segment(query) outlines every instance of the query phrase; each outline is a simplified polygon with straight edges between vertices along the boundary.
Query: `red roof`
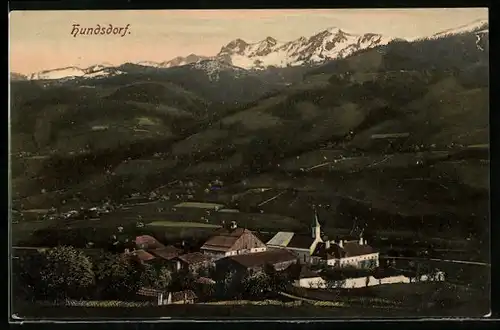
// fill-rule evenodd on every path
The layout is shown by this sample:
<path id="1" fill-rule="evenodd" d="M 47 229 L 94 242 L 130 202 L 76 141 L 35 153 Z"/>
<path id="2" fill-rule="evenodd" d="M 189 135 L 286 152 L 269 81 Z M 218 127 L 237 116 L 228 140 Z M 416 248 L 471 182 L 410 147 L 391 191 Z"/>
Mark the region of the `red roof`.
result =
<path id="1" fill-rule="evenodd" d="M 153 237 L 148 235 L 144 235 L 136 237 L 135 242 L 137 246 L 141 246 L 142 248 L 151 249 L 155 249 L 164 248 L 165 246 L 159 242 Z"/>
<path id="2" fill-rule="evenodd" d="M 182 250 L 175 247 L 171 245 L 162 248 L 150 250 L 149 251 L 150 253 L 159 258 L 165 259 L 166 260 L 170 260 L 178 256 L 182 253 Z"/>
<path id="3" fill-rule="evenodd" d="M 197 265 L 207 263 L 212 261 L 212 259 L 206 255 L 202 253 L 198 252 L 192 252 L 194 253 L 190 253 L 178 256 L 177 258 L 182 261 L 190 265 Z"/>
<path id="4" fill-rule="evenodd" d="M 155 259 L 155 257 L 151 254 L 143 250 L 137 250 L 132 253 L 132 254 L 140 260 L 143 261 L 149 261 Z"/>

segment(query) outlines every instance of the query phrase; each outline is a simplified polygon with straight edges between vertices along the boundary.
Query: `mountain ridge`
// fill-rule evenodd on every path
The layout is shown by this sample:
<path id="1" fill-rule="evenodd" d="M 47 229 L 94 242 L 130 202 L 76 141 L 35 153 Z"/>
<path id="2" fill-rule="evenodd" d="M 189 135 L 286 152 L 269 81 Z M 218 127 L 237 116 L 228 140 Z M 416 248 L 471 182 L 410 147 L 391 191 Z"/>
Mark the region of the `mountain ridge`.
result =
<path id="1" fill-rule="evenodd" d="M 344 58 L 358 51 L 385 45 L 394 40 L 400 40 L 413 41 L 393 36 L 386 36 L 371 32 L 360 34 L 349 33 L 338 27 L 330 27 L 309 37 L 302 36 L 290 41 L 280 41 L 270 36 L 260 41 L 250 43 L 240 38 L 233 40 L 221 47 L 220 51 L 215 56 L 206 56 L 191 54 L 184 57 L 178 56 L 170 60 L 162 62 L 146 61 L 140 61 L 134 64 L 150 68 L 165 69 L 208 61 L 224 62 L 233 66 L 237 69 L 256 70 L 264 70 L 272 67 L 283 68 L 292 66 L 311 65 L 319 65 L 331 60 Z M 103 76 L 121 74 L 119 67 L 104 63 L 83 69 L 73 66 L 40 71 L 27 76 L 29 80 L 46 80 L 69 79 L 76 77 L 91 78 Z M 438 38 L 451 34 L 456 34 L 468 32 L 488 33 L 488 21 L 483 19 L 436 33 L 424 38 Z"/>

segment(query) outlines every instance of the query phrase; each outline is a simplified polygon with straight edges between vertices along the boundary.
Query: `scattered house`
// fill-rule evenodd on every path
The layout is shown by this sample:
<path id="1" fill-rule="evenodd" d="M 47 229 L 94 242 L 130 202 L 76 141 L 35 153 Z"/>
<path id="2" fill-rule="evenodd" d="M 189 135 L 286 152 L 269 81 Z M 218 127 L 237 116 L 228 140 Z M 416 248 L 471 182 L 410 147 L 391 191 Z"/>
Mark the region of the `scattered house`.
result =
<path id="1" fill-rule="evenodd" d="M 311 230 L 311 235 L 302 235 L 291 232 L 279 232 L 265 244 L 271 249 L 284 249 L 292 251 L 303 263 L 311 263 L 311 256 L 315 250 L 318 243 L 322 242 L 321 235 L 321 226 L 319 222 L 317 214 L 315 213 L 314 221 Z"/>
<path id="2" fill-rule="evenodd" d="M 148 235 L 143 235 L 141 236 L 137 236 L 135 240 L 134 240 L 137 249 L 141 249 L 150 250 L 164 248 L 166 247 L 153 237 Z"/>
<path id="3" fill-rule="evenodd" d="M 140 288 L 137 293 L 138 299 L 143 300 L 150 301 L 157 305 L 180 304 L 193 304 L 197 299 L 196 294 L 191 290 L 187 290 L 176 292 L 166 292 L 166 291 L 149 288 Z"/>
<path id="4" fill-rule="evenodd" d="M 175 263 L 175 270 L 187 269 L 192 272 L 197 272 L 201 268 L 211 267 L 214 266 L 213 259 L 209 256 L 199 252 L 195 252 L 181 255 L 172 259 Z"/>
<path id="5" fill-rule="evenodd" d="M 156 261 L 156 260 L 155 256 L 151 254 L 144 250 L 136 250 L 129 252 L 125 252 L 125 254 L 129 255 L 136 259 L 138 261 L 142 263 L 151 263 Z"/>
<path id="6" fill-rule="evenodd" d="M 350 267 L 350 266 L 358 268 L 375 268 L 379 266 L 379 252 L 367 244 L 367 242 L 361 235 L 359 240 L 352 240 L 348 241 L 340 240 L 336 243 L 328 240 L 318 244 L 313 254 L 313 262 L 316 263 L 326 264 L 333 267 Z"/>
<path id="7" fill-rule="evenodd" d="M 201 251 L 205 254 L 210 256 L 215 259 L 242 254 L 256 253 L 266 251 L 266 245 L 261 241 L 249 230 L 242 228 L 237 228 L 236 222 L 233 221 L 229 229 L 223 228 L 217 231 L 214 236 L 207 240 L 201 248 Z"/>
<path id="8" fill-rule="evenodd" d="M 278 271 L 284 270 L 292 264 L 297 263 L 297 257 L 292 252 L 285 249 L 278 249 L 255 253 L 230 256 L 216 261 L 218 269 L 233 270 L 239 272 L 249 271 L 252 272 L 258 272 L 263 270 L 266 265 L 271 265 Z"/>
<path id="9" fill-rule="evenodd" d="M 182 202 L 180 203 L 175 205 L 174 208 L 193 208 L 210 210 L 217 211 L 225 206 L 221 204 L 212 203 L 196 202 Z"/>
<path id="10" fill-rule="evenodd" d="M 162 259 L 166 261 L 170 261 L 175 258 L 182 254 L 182 250 L 172 245 L 170 245 L 165 247 L 149 250 L 150 253 L 156 257 L 160 259 Z"/>

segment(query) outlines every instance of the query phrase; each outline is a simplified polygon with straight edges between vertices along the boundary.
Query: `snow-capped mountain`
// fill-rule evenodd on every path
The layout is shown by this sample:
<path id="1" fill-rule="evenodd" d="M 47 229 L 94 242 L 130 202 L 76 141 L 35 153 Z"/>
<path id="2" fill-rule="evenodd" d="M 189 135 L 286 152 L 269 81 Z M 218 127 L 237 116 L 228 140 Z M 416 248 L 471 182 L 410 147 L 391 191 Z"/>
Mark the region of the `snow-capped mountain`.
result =
<path id="1" fill-rule="evenodd" d="M 270 66 L 279 67 L 295 66 L 306 64 L 320 63 L 329 60 L 346 57 L 357 51 L 386 44 L 394 38 L 372 33 L 368 33 L 360 35 L 348 33 L 338 28 L 330 28 L 308 38 L 302 37 L 292 41 L 286 42 L 280 42 L 273 38 L 269 37 L 257 43 L 249 44 L 241 39 L 237 39 L 231 42 L 222 48 L 217 57 L 239 67 L 247 69 L 263 69 Z"/>
<path id="2" fill-rule="evenodd" d="M 237 79 L 249 74 L 248 70 L 235 66 L 231 65 L 223 61 L 216 59 L 206 60 L 196 62 L 189 65 L 191 68 L 204 71 L 208 76 L 210 81 L 218 81 L 221 73 L 226 72 L 231 72 L 232 77 Z"/>
<path id="3" fill-rule="evenodd" d="M 11 72 L 10 75 L 10 80 L 14 81 L 27 80 L 28 77 L 22 74 L 17 73 L 15 72 Z"/>
<path id="4" fill-rule="evenodd" d="M 488 20 L 476 20 L 468 24 L 456 27 L 457 28 L 448 29 L 435 34 L 430 37 L 435 38 L 443 37 L 449 35 L 453 35 L 457 34 L 474 32 L 477 33 L 489 33 L 489 25 Z"/>
<path id="5" fill-rule="evenodd" d="M 79 77 L 88 78 L 93 78 L 103 76 L 107 76 L 114 75 L 122 73 L 110 64 L 105 63 L 91 66 L 87 68 L 83 69 L 76 67 L 70 67 L 60 68 L 38 72 L 31 75 L 29 77 L 30 80 L 47 80 L 70 79 Z"/>
<path id="6" fill-rule="evenodd" d="M 349 33 L 339 28 L 333 27 L 309 37 L 301 37 L 293 41 L 281 42 L 272 37 L 268 37 L 261 41 L 254 43 L 249 43 L 241 39 L 236 39 L 221 48 L 218 54 L 211 56 L 202 56 L 191 54 L 185 57 L 179 56 L 167 61 L 161 62 L 143 61 L 135 64 L 141 66 L 157 68 L 171 68 L 189 65 L 197 65 L 205 70 L 213 80 L 217 79 L 217 73 L 230 68 L 239 74 L 241 69 L 252 70 L 261 70 L 271 67 L 276 67 L 280 68 L 294 66 L 319 64 L 331 60 L 344 58 L 358 51 L 388 44 L 391 40 L 402 39 L 395 37 L 385 36 L 373 33 L 355 34 Z M 76 67 L 68 67 L 34 73 L 27 78 L 31 79 L 69 79 L 79 77 L 87 78 L 120 74 L 124 72 L 110 64 L 104 63 L 84 69 Z M 488 34 L 488 20 L 477 20 L 468 24 L 434 34 L 428 38 L 438 38 L 456 34 L 471 32 L 476 33 L 478 40 L 478 48 Z"/>
<path id="7" fill-rule="evenodd" d="M 192 63 L 196 63 L 205 60 L 209 59 L 212 57 L 204 56 L 200 56 L 193 54 L 191 54 L 185 57 L 179 56 L 172 59 L 171 60 L 159 63 L 160 62 L 146 61 L 139 62 L 136 64 L 140 65 L 159 68 L 168 68 L 178 66 L 187 65 Z"/>

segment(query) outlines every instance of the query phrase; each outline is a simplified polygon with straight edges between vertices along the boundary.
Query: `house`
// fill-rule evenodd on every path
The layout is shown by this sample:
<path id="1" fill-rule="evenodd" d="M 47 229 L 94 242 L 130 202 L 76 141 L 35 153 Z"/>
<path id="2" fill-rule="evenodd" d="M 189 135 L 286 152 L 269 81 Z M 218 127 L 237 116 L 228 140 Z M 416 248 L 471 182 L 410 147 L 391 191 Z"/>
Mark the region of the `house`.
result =
<path id="1" fill-rule="evenodd" d="M 193 304 L 197 299 L 196 294 L 191 290 L 187 290 L 176 292 L 168 292 L 151 288 L 147 288 L 143 287 L 137 291 L 137 295 L 140 300 L 150 301 L 157 305 L 180 304 Z"/>
<path id="2" fill-rule="evenodd" d="M 311 263 L 311 256 L 315 250 L 318 243 L 322 242 L 321 235 L 321 227 L 316 212 L 315 215 L 311 230 L 311 235 L 303 235 L 290 232 L 279 232 L 265 244 L 271 249 L 285 249 L 291 251 L 296 254 L 296 255 L 302 263 Z"/>
<path id="3" fill-rule="evenodd" d="M 187 253 L 189 254 L 180 255 L 172 259 L 175 264 L 175 270 L 179 271 L 179 270 L 183 269 L 188 270 L 192 272 L 196 272 L 202 268 L 206 268 L 214 266 L 213 260 L 211 257 L 199 252 Z"/>
<path id="4" fill-rule="evenodd" d="M 125 252 L 125 255 L 129 255 L 130 256 L 136 260 L 142 263 L 152 263 L 157 261 L 154 255 L 144 250 L 136 250 L 129 252 Z"/>
<path id="5" fill-rule="evenodd" d="M 233 270 L 237 272 L 258 272 L 263 270 L 266 265 L 270 265 L 274 267 L 275 270 L 280 271 L 285 269 L 297 262 L 297 257 L 291 252 L 285 249 L 277 249 L 262 252 L 230 256 L 216 261 L 217 269 L 230 271 Z"/>
<path id="6" fill-rule="evenodd" d="M 156 258 L 161 259 L 166 261 L 170 261 L 175 258 L 182 254 L 182 250 L 177 248 L 172 245 L 169 245 L 165 247 L 149 250 L 149 253 L 155 256 Z"/>
<path id="7" fill-rule="evenodd" d="M 319 243 L 313 253 L 313 263 L 319 263 L 334 267 L 344 267 L 367 268 L 375 268 L 379 266 L 379 252 L 366 243 L 368 242 L 361 235 L 359 240 L 352 240 L 348 241 L 340 240 L 336 243 L 333 241 L 325 240 L 325 242 Z"/>
<path id="8" fill-rule="evenodd" d="M 266 245 L 260 240 L 249 230 L 242 228 L 238 228 L 235 222 L 233 221 L 230 228 L 228 229 L 223 228 L 217 231 L 215 235 L 208 239 L 200 249 L 203 253 L 216 259 L 242 254 L 256 253 L 266 251 Z"/>
<path id="9" fill-rule="evenodd" d="M 148 235 L 143 235 L 141 236 L 137 236 L 134 241 L 137 249 L 141 249 L 148 250 L 164 248 L 166 247 L 153 237 Z"/>

